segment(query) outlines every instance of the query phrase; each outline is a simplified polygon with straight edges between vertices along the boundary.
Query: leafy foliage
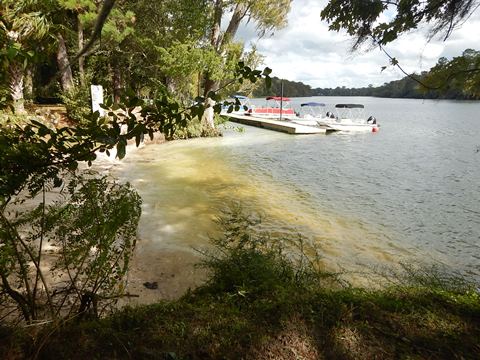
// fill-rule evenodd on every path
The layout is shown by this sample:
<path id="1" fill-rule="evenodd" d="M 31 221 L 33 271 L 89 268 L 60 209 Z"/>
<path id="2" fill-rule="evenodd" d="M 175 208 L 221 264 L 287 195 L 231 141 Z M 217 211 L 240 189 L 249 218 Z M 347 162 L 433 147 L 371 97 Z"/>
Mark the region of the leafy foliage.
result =
<path id="1" fill-rule="evenodd" d="M 463 59 L 458 58 L 447 67 L 443 64 L 439 64 L 435 70 L 431 72 L 427 82 L 423 82 L 407 73 L 400 65 L 399 60 L 389 55 L 383 46 L 390 43 L 403 34 L 416 29 L 423 25 L 430 25 L 430 39 L 442 32 L 445 41 L 456 28 L 480 6 L 479 0 L 449 0 L 445 1 L 435 0 L 409 0 L 387 1 L 380 0 L 364 1 L 330 0 L 321 13 L 321 18 L 329 23 L 329 29 L 335 31 L 345 30 L 348 34 L 356 38 L 352 49 L 357 49 L 367 41 L 371 41 L 373 45 L 378 46 L 388 57 L 391 65 L 398 67 L 404 74 L 411 78 L 429 91 L 447 92 L 453 89 L 474 97 L 478 96 L 480 67 L 466 55 Z M 430 83 L 434 83 L 433 87 Z"/>
<path id="2" fill-rule="evenodd" d="M 431 37 L 442 31 L 446 39 L 455 27 L 476 9 L 479 5 L 477 0 L 449 0 L 445 1 L 437 0 L 409 0 L 387 1 L 380 0 L 364 1 L 330 0 L 321 13 L 321 18 L 328 21 L 330 30 L 338 31 L 342 29 L 346 30 L 348 34 L 356 38 L 354 49 L 367 40 L 371 40 L 381 45 L 388 44 L 396 39 L 402 34 L 418 28 L 421 24 L 427 24 L 431 26 Z M 393 16 L 388 15 L 393 12 Z"/>
<path id="3" fill-rule="evenodd" d="M 266 84 L 261 86 L 254 90 L 253 96 L 257 97 L 272 96 L 280 96 L 282 83 L 283 81 L 283 90 L 284 96 L 291 97 L 302 97 L 313 96 L 314 90 L 311 86 L 300 82 L 291 81 L 283 79 L 280 79 L 276 77 L 272 77 L 271 87 L 267 88 Z"/>
<path id="4" fill-rule="evenodd" d="M 202 264 L 211 271 L 211 277 L 207 286 L 212 292 L 227 293 L 240 300 L 247 298 L 251 301 L 260 297 L 268 297 L 277 298 L 285 296 L 282 289 L 287 288 L 303 288 L 340 282 L 336 275 L 321 271 L 320 256 L 316 248 L 301 237 L 295 238 L 279 238 L 258 229 L 261 219 L 258 215 L 247 215 L 239 205 L 224 210 L 224 214 L 217 221 L 223 231 L 222 236 L 212 239 L 212 243 L 215 247 L 215 251 L 207 253 L 207 257 Z"/>
<path id="5" fill-rule="evenodd" d="M 287 15 L 289 11 L 291 0 L 274 1 L 270 0 L 261 0 L 257 1 L 247 0 L 238 0 L 229 2 L 215 1 L 212 8 L 213 13 L 209 33 L 209 44 L 212 50 L 221 56 L 222 60 L 218 67 L 218 71 L 227 73 L 234 63 L 240 59 L 233 57 L 238 49 L 234 41 L 238 29 L 242 21 L 253 19 L 257 26 L 257 30 L 260 36 L 264 35 L 266 31 L 271 31 L 284 27 L 287 23 Z M 210 68 L 205 70 L 204 96 L 206 95 L 216 87 L 220 79 L 216 76 L 214 71 Z M 231 18 L 224 32 L 221 25 L 222 19 L 228 12 L 232 12 Z M 247 64 L 255 67 L 257 64 Z M 246 62 L 247 58 L 242 61 Z"/>
<path id="6" fill-rule="evenodd" d="M 469 94 L 477 98 L 480 98 L 480 51 L 470 49 L 466 49 L 461 56 L 455 57 L 451 60 L 444 58 L 440 58 L 436 65 L 430 71 L 427 75 L 424 80 L 431 87 L 435 89 L 441 89 L 446 92 L 461 88 L 465 94 Z"/>
<path id="7" fill-rule="evenodd" d="M 14 303 L 26 321 L 75 315 L 83 316 L 88 313 L 98 317 L 108 304 L 115 303 L 124 293 L 124 278 L 136 241 L 136 230 L 140 215 L 140 196 L 128 185 L 121 185 L 102 177 L 91 178 L 96 174 L 89 174 L 85 176 L 72 175 L 67 187 L 65 197 L 52 205 L 46 204 L 44 187 L 43 200 L 36 208 L 19 213 L 11 212 L 15 207 L 6 207 L 1 215 L 0 230 L 0 291 L 10 297 L 1 305 L 5 309 Z M 44 248 L 47 242 L 57 255 L 49 258 Z M 49 270 L 48 275 L 44 268 Z"/>
<path id="8" fill-rule="evenodd" d="M 90 94 L 90 87 L 86 85 L 78 84 L 68 90 L 62 92 L 60 96 L 65 106 L 67 113 L 68 118 L 76 124 L 83 122 L 88 120 L 91 113 Z M 88 84 L 88 80 L 85 82 Z"/>
<path id="9" fill-rule="evenodd" d="M 165 135 L 166 139 L 171 139 L 177 129 L 184 128 L 193 118 L 203 118 L 205 98 L 199 97 L 194 105 L 185 108 L 175 101 L 165 96 L 147 103 L 132 94 L 120 103 L 106 102 L 107 117 L 100 117 L 98 112 L 91 114 L 82 122 L 74 127 L 51 128 L 35 120 L 24 126 L 16 124 L 8 124 L 0 127 L 0 167 L 3 171 L 0 175 L 0 205 L 7 203 L 11 197 L 27 187 L 34 194 L 41 189 L 45 181 L 52 179 L 56 186 L 62 185 L 61 172 L 66 169 L 73 170 L 77 168 L 80 161 L 90 163 L 96 159 L 96 151 L 109 153 L 115 147 L 117 156 L 121 160 L 125 155 L 128 140 L 134 139 L 137 147 L 146 134 L 153 139 L 154 133 L 158 131 Z M 256 71 L 239 62 L 236 69 L 234 82 L 244 78 L 251 79 L 263 78 L 268 80 L 270 70 Z M 210 98 L 218 100 L 216 93 L 211 93 Z M 221 104 L 214 108 L 220 113 Z"/>
<path id="10" fill-rule="evenodd" d="M 17 113 L 24 113 L 23 82 L 25 69 L 35 56 L 34 50 L 37 42 L 46 36 L 50 27 L 46 16 L 43 10 L 50 5 L 50 1 L 43 2 L 36 0 L 23 0 L 19 1 L 5 0 L 0 3 L 0 73 L 4 73 L 0 77 L 5 79 L 8 86 L 8 96 L 2 96 L 2 102 L 9 100 L 12 107 Z"/>

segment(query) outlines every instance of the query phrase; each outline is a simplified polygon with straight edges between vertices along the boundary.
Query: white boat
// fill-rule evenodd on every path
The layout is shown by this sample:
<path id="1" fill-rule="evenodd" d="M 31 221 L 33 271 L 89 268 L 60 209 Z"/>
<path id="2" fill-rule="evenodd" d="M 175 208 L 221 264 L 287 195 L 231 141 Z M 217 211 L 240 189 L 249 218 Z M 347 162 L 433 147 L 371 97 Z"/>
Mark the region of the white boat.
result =
<path id="1" fill-rule="evenodd" d="M 289 120 L 298 118 L 294 110 L 289 107 L 290 98 L 283 97 L 271 96 L 266 98 L 266 105 L 262 107 L 253 107 L 249 109 L 245 112 L 245 115 L 249 115 L 257 118 L 276 119 Z"/>
<path id="2" fill-rule="evenodd" d="M 337 104 L 335 107 L 337 114 L 335 114 L 328 112 L 326 118 L 317 121 L 318 125 L 328 127 L 336 131 L 349 132 L 377 132 L 379 129 L 376 119 L 371 115 L 367 120 L 364 110 L 364 105 L 360 104 Z"/>
<path id="3" fill-rule="evenodd" d="M 230 112 L 230 114 L 246 114 L 244 113 L 253 107 L 254 106 L 250 103 L 250 99 L 248 97 L 240 95 L 235 95 L 231 97 L 233 98 L 228 99 L 227 101 L 231 103 L 234 103 L 233 107 L 233 111 Z M 224 115 L 229 114 L 228 110 L 230 106 L 231 105 L 222 106 L 221 114 Z M 239 106 L 239 110 L 235 110 L 235 105 Z"/>
<path id="4" fill-rule="evenodd" d="M 324 111 L 325 107 L 325 103 L 311 102 L 307 103 L 301 103 L 301 112 L 300 116 L 292 120 L 292 122 L 302 125 L 313 126 L 319 126 L 318 122 L 325 118 Z"/>

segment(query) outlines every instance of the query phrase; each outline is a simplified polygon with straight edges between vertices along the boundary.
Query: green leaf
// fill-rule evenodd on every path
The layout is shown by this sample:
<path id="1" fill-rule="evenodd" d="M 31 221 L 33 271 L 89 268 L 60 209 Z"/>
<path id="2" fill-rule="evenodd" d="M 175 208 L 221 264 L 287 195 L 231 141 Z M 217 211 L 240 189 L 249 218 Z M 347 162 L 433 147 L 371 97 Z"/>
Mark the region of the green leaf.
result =
<path id="1" fill-rule="evenodd" d="M 270 89 L 272 85 L 272 80 L 268 75 L 265 79 L 265 85 L 267 89 Z"/>
<path id="2" fill-rule="evenodd" d="M 16 56 L 18 54 L 18 50 L 14 47 L 9 47 L 7 50 L 7 56 L 9 60 L 13 60 Z"/>
<path id="3" fill-rule="evenodd" d="M 119 159 L 123 159 L 125 157 L 126 153 L 126 146 L 124 142 L 122 141 L 121 141 L 117 143 L 117 147 L 116 148 L 117 152 L 117 156 Z"/>

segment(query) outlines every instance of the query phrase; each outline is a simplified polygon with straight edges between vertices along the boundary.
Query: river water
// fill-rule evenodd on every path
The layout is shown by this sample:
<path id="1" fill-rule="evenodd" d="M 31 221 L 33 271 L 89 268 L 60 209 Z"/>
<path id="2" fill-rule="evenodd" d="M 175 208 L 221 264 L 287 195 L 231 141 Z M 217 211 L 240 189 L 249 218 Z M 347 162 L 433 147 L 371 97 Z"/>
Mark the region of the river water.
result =
<path id="1" fill-rule="evenodd" d="M 293 100 L 293 106 L 305 101 L 319 101 L 330 105 L 341 102 L 365 104 L 367 115 L 375 115 L 382 129 L 377 133 L 294 136 L 241 125 L 243 132 L 227 129 L 222 138 L 172 142 L 160 145 L 150 145 L 130 152 L 124 160 L 115 163 L 111 170 L 120 179 L 129 181 L 137 188 L 143 199 L 143 213 L 139 230 L 139 253 L 149 255 L 166 251 L 195 254 L 194 248 L 203 248 L 218 230 L 214 221 L 230 203 L 239 203 L 248 211 L 260 212 L 263 218 L 262 227 L 274 233 L 300 234 L 319 246 L 325 266 L 330 269 L 351 272 L 353 281 L 361 277 L 361 272 L 379 266 L 394 266 L 400 262 L 442 265 L 480 281 L 480 102 L 415 100 L 401 99 L 318 97 Z"/>

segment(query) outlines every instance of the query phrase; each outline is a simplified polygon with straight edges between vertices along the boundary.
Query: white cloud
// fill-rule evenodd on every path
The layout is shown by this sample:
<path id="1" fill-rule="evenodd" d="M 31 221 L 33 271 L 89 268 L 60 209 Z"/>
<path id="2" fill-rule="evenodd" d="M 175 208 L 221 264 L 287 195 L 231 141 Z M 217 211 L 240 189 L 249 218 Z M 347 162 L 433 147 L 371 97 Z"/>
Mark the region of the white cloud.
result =
<path id="1" fill-rule="evenodd" d="M 240 29 L 238 37 L 247 42 L 256 44 L 258 51 L 265 56 L 265 65 L 272 68 L 275 76 L 295 81 L 301 81 L 314 87 L 334 87 L 338 86 L 357 87 L 365 86 L 369 84 L 380 85 L 386 82 L 402 78 L 403 74 L 397 68 L 389 67 L 381 73 L 381 67 L 389 64 L 388 58 L 378 48 L 368 52 L 349 53 L 353 41 L 347 34 L 328 31 L 328 25 L 320 19 L 320 12 L 326 4 L 326 0 L 293 0 L 289 19 L 289 24 L 286 28 L 276 32 L 273 36 L 257 40 L 254 24 L 250 23 Z M 431 68 L 440 56 L 451 57 L 460 55 L 466 48 L 480 49 L 480 38 L 477 33 L 480 28 L 480 9 L 444 42 L 440 39 L 434 39 L 429 42 L 424 31 L 416 31 L 405 35 L 387 46 L 387 51 L 400 61 L 401 66 L 408 72 L 419 72 Z"/>

